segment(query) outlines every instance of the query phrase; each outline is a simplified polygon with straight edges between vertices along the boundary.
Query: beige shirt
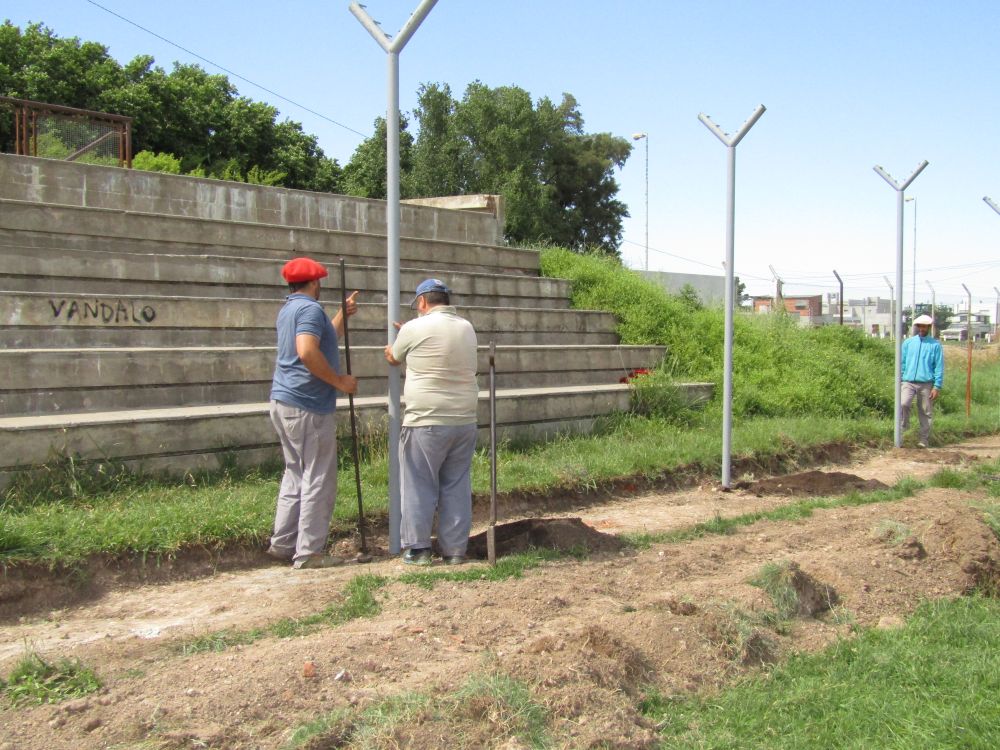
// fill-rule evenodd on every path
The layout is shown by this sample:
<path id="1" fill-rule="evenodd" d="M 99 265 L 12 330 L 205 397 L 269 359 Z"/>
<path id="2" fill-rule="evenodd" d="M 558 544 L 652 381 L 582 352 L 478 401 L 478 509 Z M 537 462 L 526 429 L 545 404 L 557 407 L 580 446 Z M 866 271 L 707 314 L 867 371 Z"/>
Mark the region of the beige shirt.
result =
<path id="1" fill-rule="evenodd" d="M 407 366 L 403 396 L 405 403 L 402 426 L 455 425 L 476 424 L 478 399 L 477 368 L 477 337 L 472 324 L 458 315 L 454 306 L 439 305 L 433 308 L 424 315 L 402 325 L 392 349 L 393 358 Z"/>

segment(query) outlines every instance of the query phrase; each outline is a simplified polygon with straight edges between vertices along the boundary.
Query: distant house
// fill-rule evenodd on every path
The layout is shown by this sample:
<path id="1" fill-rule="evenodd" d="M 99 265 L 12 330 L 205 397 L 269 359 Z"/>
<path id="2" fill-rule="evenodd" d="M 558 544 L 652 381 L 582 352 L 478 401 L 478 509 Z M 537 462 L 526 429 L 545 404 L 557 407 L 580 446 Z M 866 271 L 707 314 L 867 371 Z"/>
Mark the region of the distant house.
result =
<path id="1" fill-rule="evenodd" d="M 948 327 L 940 332 L 940 340 L 945 341 L 967 341 L 969 333 L 969 311 L 956 313 Z M 973 341 L 985 339 L 992 331 L 989 313 L 972 313 L 971 332 Z"/>
<path id="2" fill-rule="evenodd" d="M 830 316 L 823 313 L 823 295 L 811 295 L 807 296 L 782 296 L 777 304 L 788 314 L 798 316 L 800 325 L 807 326 L 816 326 L 827 325 L 833 322 Z M 776 304 L 774 298 L 770 296 L 753 296 L 752 301 L 753 313 L 764 314 L 775 311 Z"/>

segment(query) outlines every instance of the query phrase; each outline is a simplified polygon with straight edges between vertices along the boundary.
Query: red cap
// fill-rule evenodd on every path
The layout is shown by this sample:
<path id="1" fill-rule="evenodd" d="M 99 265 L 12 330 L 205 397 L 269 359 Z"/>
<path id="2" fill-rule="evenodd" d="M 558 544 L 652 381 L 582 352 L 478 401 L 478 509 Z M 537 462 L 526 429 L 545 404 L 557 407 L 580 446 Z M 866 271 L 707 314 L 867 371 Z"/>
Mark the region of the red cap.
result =
<path id="1" fill-rule="evenodd" d="M 307 257 L 300 257 L 287 262 L 283 267 L 281 273 L 284 279 L 290 283 L 306 282 L 326 277 L 328 274 L 327 270 L 319 263 Z"/>

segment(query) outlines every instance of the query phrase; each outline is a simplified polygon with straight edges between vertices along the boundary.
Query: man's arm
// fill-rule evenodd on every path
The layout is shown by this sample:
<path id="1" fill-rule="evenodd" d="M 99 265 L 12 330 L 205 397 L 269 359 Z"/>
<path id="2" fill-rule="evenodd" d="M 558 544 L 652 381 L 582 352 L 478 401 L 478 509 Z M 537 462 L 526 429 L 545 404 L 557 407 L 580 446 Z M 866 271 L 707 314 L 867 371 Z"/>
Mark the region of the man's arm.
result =
<path id="1" fill-rule="evenodd" d="M 400 336 L 397 335 L 396 343 L 392 344 L 386 345 L 384 349 L 385 360 L 392 366 L 400 366 L 405 358 L 405 354 L 400 354 L 404 359 L 397 359 L 394 353 L 394 347 L 400 343 Z M 397 331 L 402 331 L 402 324 L 398 322 L 394 322 L 393 324 Z"/>
<path id="2" fill-rule="evenodd" d="M 299 358 L 310 373 L 317 378 L 346 394 L 354 394 L 357 389 L 357 378 L 349 375 L 340 375 L 333 369 L 320 349 L 319 345 L 320 339 L 310 334 L 298 334 L 295 339 L 296 351 Z"/>
<path id="3" fill-rule="evenodd" d="M 336 332 L 338 339 L 343 337 L 344 331 L 343 325 L 344 315 L 343 305 L 333 318 L 331 322 L 333 327 Z M 348 317 L 355 315 L 358 309 L 355 299 L 359 292 L 357 290 L 347 297 L 347 308 L 346 312 Z"/>

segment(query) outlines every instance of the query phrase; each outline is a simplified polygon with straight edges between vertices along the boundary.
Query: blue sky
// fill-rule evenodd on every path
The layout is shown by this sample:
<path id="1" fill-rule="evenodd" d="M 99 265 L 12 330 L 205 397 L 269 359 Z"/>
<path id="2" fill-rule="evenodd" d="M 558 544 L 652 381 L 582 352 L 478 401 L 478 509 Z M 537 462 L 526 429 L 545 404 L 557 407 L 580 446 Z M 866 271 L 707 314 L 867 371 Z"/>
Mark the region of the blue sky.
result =
<path id="1" fill-rule="evenodd" d="M 901 181 L 925 158 L 931 163 L 906 192 L 916 198 L 917 300 L 929 302 L 931 282 L 943 302 L 963 300 L 962 281 L 973 291 L 973 308 L 993 306 L 1000 281 L 1000 217 L 981 200 L 985 194 L 1000 202 L 1000 160 L 995 136 L 1000 120 L 1000 4 L 994 0 L 822 2 L 780 0 L 672 1 L 440 0 L 401 55 L 401 109 L 412 109 L 420 82 L 446 82 L 458 96 L 470 81 L 521 86 L 537 98 L 570 92 L 578 99 L 588 132 L 649 133 L 649 237 L 651 270 L 722 274 L 724 247 L 726 149 L 696 118 L 703 111 L 727 131 L 735 130 L 761 102 L 768 110 L 737 148 L 736 268 L 752 293 L 772 292 L 770 265 L 784 278 L 786 295 L 835 291 L 834 268 L 845 278 L 847 297 L 889 293 L 883 275 L 895 284 L 896 194 L 872 169 L 878 163 Z M 269 102 L 317 136 L 324 151 L 345 164 L 373 121 L 385 112 L 385 54 L 349 12 L 347 1 L 125 3 L 120 0 L 100 0 L 101 5 L 188 49 L 347 127 L 340 127 L 233 77 L 242 95 Z M 100 41 L 122 62 L 147 52 L 162 66 L 199 60 L 84 0 L 36 1 L 3 11 L 15 24 L 41 20 L 61 36 Z M 617 177 L 632 217 L 626 221 L 622 255 L 633 268 L 643 266 L 645 219 L 644 141 Z M 420 0 L 367 0 L 368 11 L 392 35 L 403 25 Z M 911 304 L 915 204 L 906 203 L 904 306 Z"/>

